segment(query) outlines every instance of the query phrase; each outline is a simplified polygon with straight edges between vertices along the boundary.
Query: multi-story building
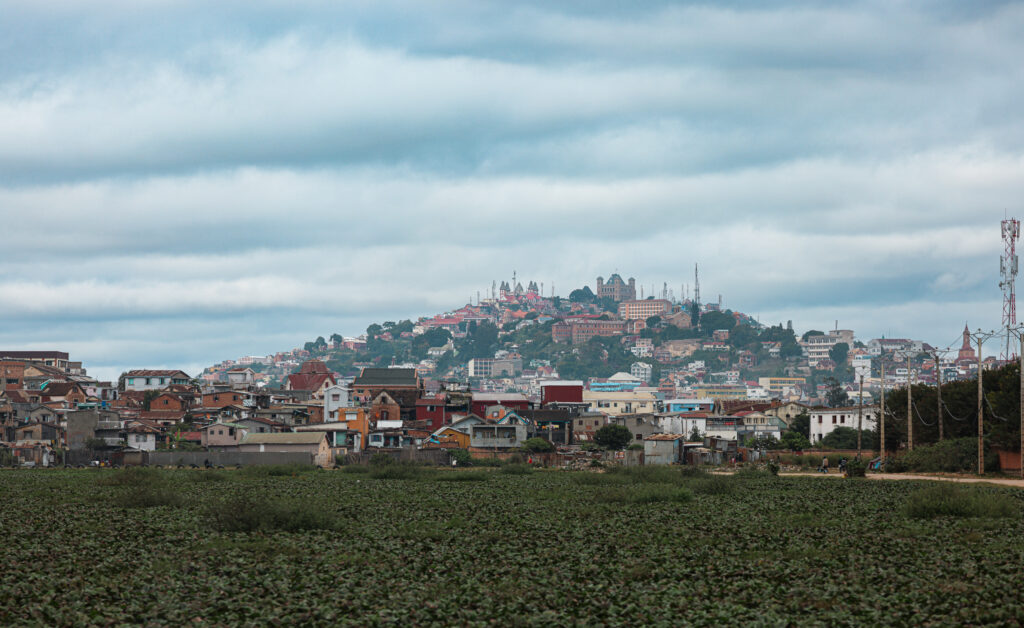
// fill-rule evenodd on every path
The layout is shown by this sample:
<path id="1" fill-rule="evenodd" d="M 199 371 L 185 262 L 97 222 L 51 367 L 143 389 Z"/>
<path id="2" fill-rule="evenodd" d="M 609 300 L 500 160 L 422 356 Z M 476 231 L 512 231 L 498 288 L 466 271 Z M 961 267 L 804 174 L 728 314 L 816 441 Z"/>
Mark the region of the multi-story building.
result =
<path id="1" fill-rule="evenodd" d="M 65 352 L 55 351 L 14 351 L 0 350 L 0 360 L 8 360 L 37 363 L 56 368 L 66 372 L 69 370 L 69 354 Z"/>
<path id="2" fill-rule="evenodd" d="M 794 393 L 799 393 L 806 383 L 806 379 L 802 377 L 760 377 L 758 381 L 759 386 L 768 390 L 774 396 L 781 396 Z"/>
<path id="3" fill-rule="evenodd" d="M 137 391 L 160 390 L 172 385 L 189 385 L 191 378 L 181 370 L 132 370 L 122 374 L 119 379 L 119 388 L 128 391 Z"/>
<path id="4" fill-rule="evenodd" d="M 856 430 L 858 425 L 858 406 L 850 407 L 828 408 L 814 408 L 810 410 L 810 443 L 817 443 L 838 427 L 846 427 Z M 863 430 L 875 430 L 877 423 L 878 409 L 872 406 L 864 406 L 861 424 Z"/>
<path id="5" fill-rule="evenodd" d="M 645 320 L 652 316 L 660 316 L 671 312 L 672 306 L 669 301 L 662 299 L 649 299 L 645 300 L 633 300 L 620 302 L 618 308 L 618 313 L 620 318 L 626 320 Z"/>
<path id="6" fill-rule="evenodd" d="M 831 330 L 825 335 L 818 335 L 808 336 L 806 340 L 802 340 L 800 344 L 807 353 L 808 362 L 811 367 L 816 366 L 819 361 L 829 358 L 829 353 L 836 344 L 845 343 L 852 349 L 854 342 L 854 332 L 851 330 Z"/>
<path id="7" fill-rule="evenodd" d="M 621 335 L 626 332 L 627 326 L 626 321 L 616 320 L 575 320 L 559 322 L 552 326 L 552 339 L 556 342 L 568 342 L 572 344 L 581 344 L 597 336 L 612 336 Z"/>
<path id="8" fill-rule="evenodd" d="M 630 391 L 616 392 L 592 391 L 583 391 L 583 401 L 588 404 L 590 411 L 603 413 L 607 415 L 614 415 L 640 413 L 652 413 L 657 411 L 657 403 L 656 394 L 649 392 Z"/>
<path id="9" fill-rule="evenodd" d="M 470 377 L 480 377 L 484 378 L 493 377 L 511 377 L 522 372 L 522 358 L 504 358 L 500 359 L 482 358 L 473 358 L 468 363 L 468 372 Z"/>
<path id="10" fill-rule="evenodd" d="M 626 283 L 617 272 L 609 278 L 606 284 L 601 276 L 596 279 L 596 296 L 599 298 L 611 298 L 617 302 L 626 301 L 634 301 L 636 298 L 635 279 L 631 278 Z"/>
<path id="11" fill-rule="evenodd" d="M 643 381 L 649 383 L 653 375 L 653 365 L 643 362 L 636 362 L 632 364 L 630 372 L 632 376 L 642 380 Z"/>

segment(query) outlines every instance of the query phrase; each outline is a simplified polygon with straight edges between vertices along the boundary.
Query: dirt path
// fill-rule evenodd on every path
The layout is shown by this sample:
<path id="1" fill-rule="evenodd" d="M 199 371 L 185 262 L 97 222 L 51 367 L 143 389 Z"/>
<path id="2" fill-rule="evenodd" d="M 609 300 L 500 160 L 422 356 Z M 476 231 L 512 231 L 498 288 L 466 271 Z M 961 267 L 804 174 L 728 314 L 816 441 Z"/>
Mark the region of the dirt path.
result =
<path id="1" fill-rule="evenodd" d="M 985 483 L 1009 487 L 1024 488 L 1024 479 L 1016 478 L 992 478 L 946 475 L 899 474 L 887 473 L 869 473 L 866 478 L 876 480 L 921 480 L 942 481 L 960 483 Z M 826 474 L 810 472 L 797 472 L 795 473 L 783 473 L 779 475 L 790 476 L 808 476 L 828 478 L 828 477 L 841 478 L 841 473 L 830 473 Z"/>

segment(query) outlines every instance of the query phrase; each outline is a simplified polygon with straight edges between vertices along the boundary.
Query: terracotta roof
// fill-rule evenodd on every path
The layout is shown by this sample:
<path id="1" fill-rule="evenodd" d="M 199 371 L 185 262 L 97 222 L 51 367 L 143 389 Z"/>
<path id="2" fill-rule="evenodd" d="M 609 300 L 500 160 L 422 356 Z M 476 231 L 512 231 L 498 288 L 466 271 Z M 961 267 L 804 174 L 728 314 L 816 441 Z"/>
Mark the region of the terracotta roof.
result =
<path id="1" fill-rule="evenodd" d="M 644 440 L 659 441 L 664 441 L 685 440 L 685 435 L 679 434 L 653 434 L 653 435 L 646 436 Z"/>
<path id="2" fill-rule="evenodd" d="M 291 389 L 296 390 L 304 390 L 315 391 L 320 389 L 326 381 L 337 382 L 332 373 L 301 373 L 292 374 L 288 376 L 288 382 Z"/>

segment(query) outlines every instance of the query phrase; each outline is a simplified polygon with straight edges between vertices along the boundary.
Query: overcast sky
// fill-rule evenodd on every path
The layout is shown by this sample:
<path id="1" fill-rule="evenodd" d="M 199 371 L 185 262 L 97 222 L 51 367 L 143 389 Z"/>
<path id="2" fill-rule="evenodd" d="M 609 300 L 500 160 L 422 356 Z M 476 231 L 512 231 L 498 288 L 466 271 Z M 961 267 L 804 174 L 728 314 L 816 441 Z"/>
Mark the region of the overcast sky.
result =
<path id="1" fill-rule="evenodd" d="M 614 272 L 679 293 L 701 263 L 702 295 L 771 323 L 792 320 L 796 329 L 853 328 L 859 337 L 910 336 L 946 347 L 969 321 L 973 329 L 1000 325 L 999 222 L 1007 212 L 1024 218 L 1024 4 L 1007 2 L 601 2 L 414 2 L 112 1 L 89 9 L 82 2 L 0 0 L 0 349 L 64 349 L 99 376 L 114 377 L 125 368 L 166 366 L 195 372 L 222 359 L 289 349 L 319 335 L 362 333 L 370 322 L 411 318 L 457 308 L 513 273 L 562 294 Z"/>

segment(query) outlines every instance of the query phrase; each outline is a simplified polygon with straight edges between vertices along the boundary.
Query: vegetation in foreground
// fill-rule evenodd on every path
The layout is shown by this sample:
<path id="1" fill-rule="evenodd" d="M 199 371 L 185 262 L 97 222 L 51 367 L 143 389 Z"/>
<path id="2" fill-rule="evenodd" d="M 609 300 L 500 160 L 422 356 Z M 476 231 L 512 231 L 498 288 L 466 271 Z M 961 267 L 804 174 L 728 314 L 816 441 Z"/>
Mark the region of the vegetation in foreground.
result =
<path id="1" fill-rule="evenodd" d="M 374 477 L 373 468 L 361 473 L 296 469 L 258 475 L 231 470 L 64 470 L 0 471 L 0 526 L 6 533 L 0 552 L 0 624 L 346 624 L 462 624 L 491 622 L 537 624 L 693 624 L 745 622 L 781 624 L 972 624 L 1013 622 L 1024 596 L 1016 581 L 1024 555 L 1023 492 L 993 486 L 951 487 L 927 482 L 835 481 L 752 472 L 720 477 L 676 468 L 649 467 L 594 473 L 480 470 L 413 470 L 408 477 Z M 173 496 L 137 503 L 126 495 Z"/>

